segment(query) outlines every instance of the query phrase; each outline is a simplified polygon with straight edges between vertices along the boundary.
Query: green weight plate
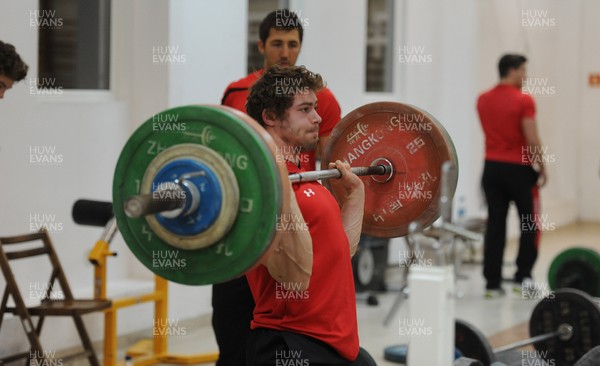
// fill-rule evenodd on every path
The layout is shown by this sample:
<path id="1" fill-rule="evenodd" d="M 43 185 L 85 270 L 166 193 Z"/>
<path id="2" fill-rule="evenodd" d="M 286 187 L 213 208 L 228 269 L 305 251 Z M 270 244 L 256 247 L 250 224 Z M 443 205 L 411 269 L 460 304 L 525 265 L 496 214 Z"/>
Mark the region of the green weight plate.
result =
<path id="1" fill-rule="evenodd" d="M 163 111 L 141 125 L 128 140 L 118 160 L 113 181 L 113 205 L 118 226 L 127 244 L 137 258 L 154 273 L 171 281 L 189 285 L 202 285 L 223 282 L 241 275 L 256 265 L 279 234 L 276 230 L 276 219 L 285 205 L 289 189 L 289 183 L 283 184 L 287 178 L 285 167 L 275 161 L 275 144 L 266 131 L 248 116 L 230 108 L 221 106 L 184 106 Z M 220 154 L 232 168 L 239 186 L 239 207 L 233 227 L 217 243 L 205 248 L 189 250 L 176 248 L 157 236 L 151 229 L 146 218 L 133 219 L 126 216 L 122 205 L 129 196 L 150 192 L 139 192 L 143 177 L 151 161 L 162 151 L 172 146 L 190 143 L 201 144 Z"/>
<path id="2" fill-rule="evenodd" d="M 554 290 L 562 288 L 575 288 L 583 291 L 595 297 L 600 297 L 600 253 L 588 248 L 578 247 L 565 250 L 552 261 L 548 276 L 550 288 Z"/>
<path id="3" fill-rule="evenodd" d="M 567 325 L 572 327 L 572 335 L 563 339 L 556 337 L 544 341 L 533 343 L 539 356 L 547 360 L 550 365 L 563 366 L 572 365 L 591 349 L 600 344 L 600 308 L 593 298 L 584 292 L 576 289 L 561 289 L 552 293 L 537 304 L 532 313 L 529 325 L 531 337 L 557 331 L 561 325 Z"/>

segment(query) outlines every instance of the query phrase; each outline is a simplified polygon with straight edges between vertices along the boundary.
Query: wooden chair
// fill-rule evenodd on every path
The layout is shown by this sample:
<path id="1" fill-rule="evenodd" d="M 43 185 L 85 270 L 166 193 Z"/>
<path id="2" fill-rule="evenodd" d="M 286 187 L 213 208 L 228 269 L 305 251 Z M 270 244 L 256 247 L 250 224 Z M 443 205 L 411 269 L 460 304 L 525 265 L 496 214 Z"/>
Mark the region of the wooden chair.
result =
<path id="1" fill-rule="evenodd" d="M 30 344 L 30 351 L 3 357 L 0 361 L 8 362 L 24 358 L 35 359 L 41 364 L 48 364 L 39 339 L 45 317 L 52 316 L 69 316 L 73 318 L 78 333 L 84 348 L 83 352 L 60 358 L 63 362 L 69 359 L 86 356 L 92 366 L 98 366 L 99 363 L 81 317 L 84 314 L 103 310 L 111 307 L 111 302 L 106 300 L 83 300 L 74 298 L 61 265 L 46 230 L 42 229 L 40 232 L 18 236 L 8 237 L 0 237 L 0 266 L 6 281 L 6 287 L 0 305 L 0 329 L 5 313 L 11 313 L 19 317 Z M 52 267 L 50 278 L 43 290 L 45 293 L 38 304 L 34 306 L 26 305 L 8 261 L 48 254 Z M 56 280 L 60 286 L 62 298 L 51 298 Z M 29 243 L 28 249 L 12 250 L 16 244 Z M 42 245 L 31 249 L 31 242 L 37 242 L 42 241 Z M 14 303 L 14 307 L 8 307 L 8 301 L 10 296 Z M 34 326 L 33 317 L 38 317 L 38 321 Z M 6 250 L 11 245 L 11 251 Z"/>

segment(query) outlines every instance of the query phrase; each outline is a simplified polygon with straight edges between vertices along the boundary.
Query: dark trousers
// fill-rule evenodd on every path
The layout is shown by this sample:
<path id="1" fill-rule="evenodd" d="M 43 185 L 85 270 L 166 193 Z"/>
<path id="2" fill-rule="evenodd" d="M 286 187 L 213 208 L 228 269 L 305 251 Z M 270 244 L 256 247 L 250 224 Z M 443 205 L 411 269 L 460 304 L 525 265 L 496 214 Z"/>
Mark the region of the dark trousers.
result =
<path id="1" fill-rule="evenodd" d="M 537 188 L 536 184 L 538 176 L 537 172 L 529 166 L 514 164 L 485 161 L 482 183 L 488 205 L 488 218 L 484 246 L 484 276 L 487 282 L 486 289 L 499 288 L 502 278 L 502 271 L 503 257 L 506 239 L 506 219 L 509 207 L 511 201 L 515 203 L 519 214 L 521 232 L 517 260 L 517 271 L 514 277 L 515 281 L 520 282 L 526 277 L 531 277 L 531 272 L 537 257 L 540 232 L 540 218 Z"/>
<path id="2" fill-rule="evenodd" d="M 213 285 L 212 296 L 213 315 L 212 316 L 212 324 L 219 350 L 219 358 L 215 366 L 241 366 L 246 365 L 246 346 L 250 331 L 250 323 L 253 317 L 253 312 L 255 305 L 250 289 L 245 276 L 220 284 Z"/>
<path id="3" fill-rule="evenodd" d="M 376 366 L 375 362 L 367 352 L 361 348 L 358 356 L 355 361 L 349 361 L 340 356 L 335 350 L 325 343 L 310 337 L 294 333 L 269 329 L 260 328 L 251 331 L 248 342 L 247 355 L 247 366 L 272 366 L 291 365 L 314 366 L 336 365 L 353 366 Z"/>

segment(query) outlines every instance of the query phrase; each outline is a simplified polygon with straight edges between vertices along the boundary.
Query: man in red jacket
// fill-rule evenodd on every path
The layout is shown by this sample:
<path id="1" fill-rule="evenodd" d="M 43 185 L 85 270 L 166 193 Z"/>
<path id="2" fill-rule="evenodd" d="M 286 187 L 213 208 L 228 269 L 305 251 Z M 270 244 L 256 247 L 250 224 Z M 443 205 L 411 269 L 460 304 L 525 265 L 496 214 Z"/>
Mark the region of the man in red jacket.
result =
<path id="1" fill-rule="evenodd" d="M 276 65 L 287 67 L 295 65 L 301 49 L 303 34 L 302 21 L 292 12 L 286 9 L 273 11 L 265 17 L 260 26 L 259 33 L 258 49 L 264 57 L 264 68 L 252 73 L 246 77 L 230 84 L 225 91 L 222 100 L 222 104 L 246 112 L 246 101 L 249 89 L 259 77 L 263 74 L 264 70 Z M 339 104 L 330 90 L 325 87 L 316 93 L 319 104 L 319 114 L 323 120 L 320 126 L 319 135 L 318 151 L 324 149 L 330 132 L 341 118 L 341 112 Z M 302 160 L 303 165 L 309 170 L 315 170 L 315 151 L 303 155 Z M 290 85 L 281 85 L 285 87 Z"/>
<path id="2" fill-rule="evenodd" d="M 267 15 L 260 24 L 259 33 L 258 49 L 264 57 L 264 68 L 253 73 L 244 78 L 230 84 L 225 91 L 222 100 L 222 104 L 246 112 L 246 103 L 250 88 L 265 71 L 274 65 L 289 67 L 295 65 L 301 49 L 303 36 L 302 22 L 293 12 L 285 9 L 274 11 Z M 255 305 L 246 278 L 242 277 L 225 283 L 213 285 L 212 300 L 213 311 L 212 323 L 220 353 L 216 366 L 236 366 L 245 365 L 245 353 L 240 351 L 240 347 L 244 348 L 249 334 L 253 311 Z M 318 101 L 319 114 L 322 119 L 318 132 L 319 137 L 316 152 L 323 151 L 328 135 L 341 118 L 341 111 L 338 103 L 329 89 L 323 88 L 316 93 Z M 300 153 L 300 164 L 307 170 L 315 170 L 316 155 L 314 150 Z"/>
<path id="3" fill-rule="evenodd" d="M 541 144 L 536 125 L 534 99 L 529 95 L 521 92 L 522 82 L 526 75 L 526 57 L 519 55 L 504 55 L 499 62 L 500 83 L 479 96 L 477 106 L 482 128 L 485 135 L 485 162 L 482 181 L 488 208 L 488 219 L 484 247 L 484 274 L 486 281 L 486 298 L 492 298 L 503 295 L 505 291 L 501 288 L 503 255 L 506 239 L 506 218 L 510 202 L 516 203 L 521 223 L 521 232 L 518 256 L 516 261 L 517 267 L 514 280 L 522 290 L 532 285 L 531 272 L 537 257 L 540 234 L 539 216 L 538 186 L 543 186 L 547 182 Z"/>

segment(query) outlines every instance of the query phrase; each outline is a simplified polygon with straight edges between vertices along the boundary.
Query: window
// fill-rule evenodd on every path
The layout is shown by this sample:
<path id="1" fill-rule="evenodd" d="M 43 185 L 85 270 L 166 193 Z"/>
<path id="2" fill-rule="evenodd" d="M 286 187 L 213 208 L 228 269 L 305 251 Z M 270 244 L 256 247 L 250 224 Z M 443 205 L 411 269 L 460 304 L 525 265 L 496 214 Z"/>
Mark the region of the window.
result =
<path id="1" fill-rule="evenodd" d="M 249 0 L 248 5 L 248 33 L 247 44 L 248 48 L 247 71 L 249 74 L 264 67 L 264 59 L 258 50 L 257 46 L 257 42 L 259 39 L 259 28 L 260 24 L 266 15 L 275 10 L 280 9 L 289 9 L 289 0 Z"/>
<path id="2" fill-rule="evenodd" d="M 371 92 L 392 92 L 393 69 L 393 15 L 394 11 L 393 0 L 368 0 L 367 26 L 366 73 L 366 91 Z"/>
<path id="3" fill-rule="evenodd" d="M 39 75 L 37 83 L 39 89 L 52 87 L 66 89 L 109 89 L 110 41 L 110 0 L 39 0 L 39 10 L 30 11 L 30 23 L 38 28 L 39 38 L 38 56 L 39 62 Z"/>

